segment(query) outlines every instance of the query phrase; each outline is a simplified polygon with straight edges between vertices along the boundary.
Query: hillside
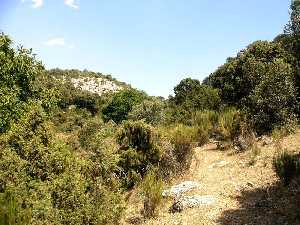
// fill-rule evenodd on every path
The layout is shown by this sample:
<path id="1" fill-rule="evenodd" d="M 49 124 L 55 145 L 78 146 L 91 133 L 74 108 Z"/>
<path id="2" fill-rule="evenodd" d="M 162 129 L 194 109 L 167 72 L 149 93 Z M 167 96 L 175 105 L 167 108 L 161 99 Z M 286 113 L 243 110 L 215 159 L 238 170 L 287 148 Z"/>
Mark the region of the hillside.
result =
<path id="1" fill-rule="evenodd" d="M 90 93 L 99 95 L 100 96 L 110 93 L 114 93 L 119 91 L 130 86 L 113 78 L 109 75 L 104 75 L 101 73 L 97 73 L 89 71 L 69 70 L 52 69 L 47 72 L 50 76 L 54 77 L 57 81 L 61 81 L 65 85 L 70 84 L 80 91 L 86 91 Z"/>
<path id="2" fill-rule="evenodd" d="M 140 215 L 140 211 L 143 207 L 141 199 L 139 194 L 135 192 L 130 198 L 128 202 L 128 208 L 123 224 L 169 225 L 239 225 L 243 224 L 254 225 L 271 225 L 282 224 L 293 225 L 300 224 L 300 199 L 299 184 L 293 184 L 288 189 L 280 183 L 272 167 L 272 160 L 278 153 L 275 142 L 270 138 L 265 138 L 257 142 L 257 146 L 259 150 L 249 151 L 242 153 L 238 153 L 233 150 L 223 151 L 217 149 L 215 144 L 208 144 L 202 147 L 195 148 L 195 154 L 191 167 L 187 173 L 181 177 L 172 181 L 169 186 L 176 185 L 186 181 L 191 181 L 199 183 L 199 187 L 184 194 L 190 196 L 208 196 L 213 199 L 212 203 L 201 205 L 197 207 L 184 209 L 182 212 L 177 212 L 173 213 L 168 211 L 174 202 L 173 198 L 165 198 L 161 207 L 160 212 L 157 218 L 144 222 Z M 281 141 L 281 145 L 289 152 L 294 153 L 300 153 L 300 129 L 296 133 L 286 137 Z"/>

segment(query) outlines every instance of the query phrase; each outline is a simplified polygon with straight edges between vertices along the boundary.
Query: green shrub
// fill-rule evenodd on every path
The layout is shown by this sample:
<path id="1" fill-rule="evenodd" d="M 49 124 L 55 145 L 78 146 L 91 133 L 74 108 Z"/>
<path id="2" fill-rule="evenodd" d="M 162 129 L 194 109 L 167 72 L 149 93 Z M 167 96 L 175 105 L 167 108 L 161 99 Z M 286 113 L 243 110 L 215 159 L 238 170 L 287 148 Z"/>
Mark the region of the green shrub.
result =
<path id="1" fill-rule="evenodd" d="M 237 128 L 238 123 L 239 125 L 239 117 L 238 119 L 239 113 L 240 112 L 232 108 L 229 109 L 227 109 L 220 113 L 218 124 L 217 132 L 221 135 L 221 139 L 226 140 L 232 140 L 235 135 Z"/>
<path id="2" fill-rule="evenodd" d="M 132 110 L 129 114 L 128 118 L 135 121 L 138 120 L 143 120 L 147 123 L 153 125 L 157 125 L 164 122 L 165 120 L 165 111 L 166 107 L 165 103 L 161 100 L 157 98 L 156 99 L 146 100 L 144 100 L 141 104 L 134 106 Z"/>
<path id="3" fill-rule="evenodd" d="M 103 119 L 106 121 L 112 120 L 116 123 L 118 124 L 124 120 L 128 120 L 128 114 L 132 109 L 134 106 L 139 104 L 146 98 L 146 94 L 142 92 L 138 91 L 134 89 L 126 89 L 124 90 L 119 92 L 113 95 L 113 96 L 110 102 L 104 107 L 102 111 L 103 115 Z"/>
<path id="4" fill-rule="evenodd" d="M 143 212 L 145 217 L 148 218 L 153 217 L 157 215 L 157 209 L 160 204 L 162 200 L 162 196 L 163 182 L 161 178 L 157 175 L 157 171 L 155 170 L 150 170 L 145 177 L 142 183 L 142 193 L 144 196 L 144 208 Z"/>
<path id="5" fill-rule="evenodd" d="M 290 154 L 291 153 L 284 152 L 280 154 L 273 159 L 273 166 L 276 173 L 279 178 L 283 181 L 285 185 L 288 185 L 291 181 L 291 180 L 300 175 L 300 165 L 299 156 Z"/>
<path id="6" fill-rule="evenodd" d="M 183 169 L 184 169 L 188 168 L 192 159 L 194 153 L 193 149 L 196 145 L 198 133 L 197 134 L 198 130 L 194 127 L 187 126 L 180 124 L 179 124 L 174 127 L 168 131 L 169 133 L 168 135 L 174 147 L 173 153 L 175 156 L 177 161 L 179 162 Z"/>
<path id="7" fill-rule="evenodd" d="M 220 105 L 221 101 L 219 95 L 219 90 L 206 85 L 202 85 L 199 80 L 187 78 L 181 81 L 174 89 L 175 97 L 170 98 L 170 102 L 177 106 L 181 106 L 186 110 L 191 112 L 193 110 L 205 110 L 205 109 L 209 110 L 218 109 Z"/>
<path id="8" fill-rule="evenodd" d="M 31 209 L 21 204 L 22 202 L 16 198 L 12 192 L 7 191 L 3 193 L 0 193 L 0 224 L 3 225 L 27 225 L 31 224 L 31 217 L 32 219 Z"/>
<path id="9" fill-rule="evenodd" d="M 161 158 L 161 150 L 159 144 L 159 134 L 149 125 L 141 121 L 131 122 L 133 121 L 124 121 L 118 135 L 117 140 L 120 146 L 119 153 L 120 154 L 119 165 L 121 167 L 124 174 L 122 177 L 125 182 L 125 186 L 129 188 L 139 181 L 146 173 L 150 167 L 154 166 L 158 166 L 159 162 Z"/>
<path id="10" fill-rule="evenodd" d="M 32 50 L 28 50 L 21 47 L 17 49 L 12 49 L 12 40 L 8 36 L 1 33 L 0 36 L 0 73 L 1 77 L 0 82 L 0 133 L 2 133 L 9 129 L 10 125 L 22 115 L 24 106 L 26 101 L 28 101 L 38 95 L 40 93 L 36 93 L 33 85 L 38 75 L 43 72 L 43 67 L 41 62 L 37 61 L 32 53 Z"/>
<path id="11" fill-rule="evenodd" d="M 299 107 L 299 104 L 297 100 L 297 93 L 294 82 L 293 75 L 293 71 L 290 65 L 281 60 L 276 60 L 266 66 L 266 71 L 259 84 L 254 88 L 253 92 L 249 95 L 248 102 L 246 105 L 246 109 L 249 113 L 256 129 L 260 133 L 269 132 L 277 126 L 281 126 L 290 121 L 296 119 L 295 114 Z"/>
<path id="12" fill-rule="evenodd" d="M 216 128 L 218 126 L 219 114 L 218 112 L 210 110 L 206 110 L 202 111 L 197 111 L 192 115 L 191 124 L 194 126 L 199 126 L 203 128 L 205 130 L 209 131 L 209 133 L 213 132 Z"/>

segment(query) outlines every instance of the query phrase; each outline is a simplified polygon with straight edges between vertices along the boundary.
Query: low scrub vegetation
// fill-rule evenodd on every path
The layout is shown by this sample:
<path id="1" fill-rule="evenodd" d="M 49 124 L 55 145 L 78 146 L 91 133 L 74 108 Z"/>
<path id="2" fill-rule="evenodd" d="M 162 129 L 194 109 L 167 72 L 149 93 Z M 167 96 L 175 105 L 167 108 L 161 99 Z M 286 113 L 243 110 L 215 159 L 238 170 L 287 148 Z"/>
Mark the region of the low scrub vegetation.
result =
<path id="1" fill-rule="evenodd" d="M 282 180 L 285 185 L 287 185 L 295 178 L 300 176 L 300 156 L 298 155 L 294 155 L 290 153 L 286 152 L 283 152 L 274 158 L 273 163 L 274 169 L 278 177 Z"/>
<path id="2" fill-rule="evenodd" d="M 204 145 L 212 139 L 222 142 L 230 142 L 240 150 L 255 149 L 253 145 L 256 135 L 271 134 L 278 139 L 295 129 L 300 115 L 299 98 L 300 94 L 299 17 L 300 6 L 298 1 L 293 1 L 291 19 L 284 33 L 271 41 L 258 41 L 251 44 L 221 66 L 202 82 L 191 78 L 183 79 L 174 89 L 174 95 L 166 99 L 158 97 L 151 97 L 144 93 L 103 74 L 86 71 L 53 69 L 46 71 L 41 61 L 37 60 L 31 50 L 13 47 L 12 40 L 5 34 L 0 35 L 0 200 L 0 222 L 4 224 L 87 224 L 91 225 L 106 224 L 118 224 L 124 210 L 124 192 L 135 187 L 140 187 L 145 198 L 144 209 L 145 218 L 155 216 L 161 199 L 162 178 L 167 179 L 184 172 L 190 165 L 195 147 Z M 283 153 L 274 158 L 273 166 L 278 176 L 286 185 L 299 175 L 299 156 Z M 113 92 L 106 92 L 101 95 L 77 88 L 70 81 L 75 78 L 83 80 L 91 78 L 99 78 L 108 80 L 116 86 Z M 259 151 L 253 150 L 253 163 Z"/>
<path id="3" fill-rule="evenodd" d="M 153 217 L 157 215 L 157 210 L 162 201 L 163 182 L 162 180 L 157 173 L 156 169 L 151 169 L 147 174 L 143 182 L 142 183 L 142 188 L 141 186 L 143 197 L 144 195 L 144 207 L 143 211 L 145 218 L 149 218 Z"/>

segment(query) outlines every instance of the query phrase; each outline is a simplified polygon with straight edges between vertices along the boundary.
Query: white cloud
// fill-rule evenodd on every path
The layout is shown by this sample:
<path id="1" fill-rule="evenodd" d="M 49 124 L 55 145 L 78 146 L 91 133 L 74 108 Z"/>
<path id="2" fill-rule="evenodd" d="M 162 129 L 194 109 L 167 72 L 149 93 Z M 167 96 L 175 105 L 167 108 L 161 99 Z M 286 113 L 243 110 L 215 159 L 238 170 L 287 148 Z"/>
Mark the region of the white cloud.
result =
<path id="1" fill-rule="evenodd" d="M 64 0 L 64 3 L 68 6 L 74 9 L 79 9 L 79 5 L 75 3 L 75 0 Z"/>
<path id="2" fill-rule="evenodd" d="M 31 0 L 32 4 L 33 9 L 34 8 L 38 8 L 42 7 L 44 2 L 42 1 L 44 0 Z M 27 0 L 21 0 L 22 3 L 29 1 Z"/>
<path id="3" fill-rule="evenodd" d="M 53 38 L 48 40 L 48 41 L 45 42 L 45 45 L 50 46 L 64 46 L 66 45 L 65 40 L 65 39 L 61 37 L 56 37 L 58 38 Z"/>
<path id="4" fill-rule="evenodd" d="M 44 45 L 53 47 L 54 46 L 62 47 L 66 47 L 70 49 L 74 49 L 75 48 L 74 44 L 70 44 L 66 43 L 65 39 L 62 37 L 54 37 L 56 38 L 52 38 L 45 42 L 44 41 Z"/>

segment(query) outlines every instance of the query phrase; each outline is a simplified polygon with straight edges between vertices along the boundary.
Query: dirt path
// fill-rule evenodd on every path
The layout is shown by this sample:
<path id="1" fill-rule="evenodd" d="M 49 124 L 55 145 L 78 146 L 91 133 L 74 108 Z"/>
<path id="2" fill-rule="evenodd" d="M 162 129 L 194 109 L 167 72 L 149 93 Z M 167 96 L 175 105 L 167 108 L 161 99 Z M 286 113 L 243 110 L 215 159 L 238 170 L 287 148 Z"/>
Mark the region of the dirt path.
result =
<path id="1" fill-rule="evenodd" d="M 295 225 L 300 224 L 294 222 L 297 215 L 290 215 L 289 207 L 294 207 L 294 198 L 280 185 L 272 169 L 272 159 L 276 151 L 273 145 L 263 146 L 259 146 L 258 150 L 237 154 L 232 151 L 218 151 L 212 143 L 203 147 L 195 149 L 195 156 L 189 171 L 185 176 L 173 182 L 173 184 L 178 184 L 184 181 L 195 181 L 200 183 L 200 188 L 187 194 L 190 195 L 209 195 L 214 197 L 216 202 L 208 206 L 203 206 L 184 210 L 180 213 L 169 213 L 169 209 L 172 203 L 171 199 L 165 201 L 157 218 L 143 222 L 141 224 L 152 225 L 203 225 L 227 224 L 230 225 L 253 224 L 270 225 L 282 224 Z M 293 147 L 300 147 L 300 134 L 299 130 L 296 134 L 285 139 L 283 143 L 287 146 L 291 142 L 293 142 Z M 136 204 L 142 206 L 138 198 L 131 204 Z M 136 210 L 132 210 L 129 214 L 134 215 Z M 295 193 L 296 198 L 300 201 L 298 193 Z M 287 200 L 287 195 L 291 198 Z"/>

